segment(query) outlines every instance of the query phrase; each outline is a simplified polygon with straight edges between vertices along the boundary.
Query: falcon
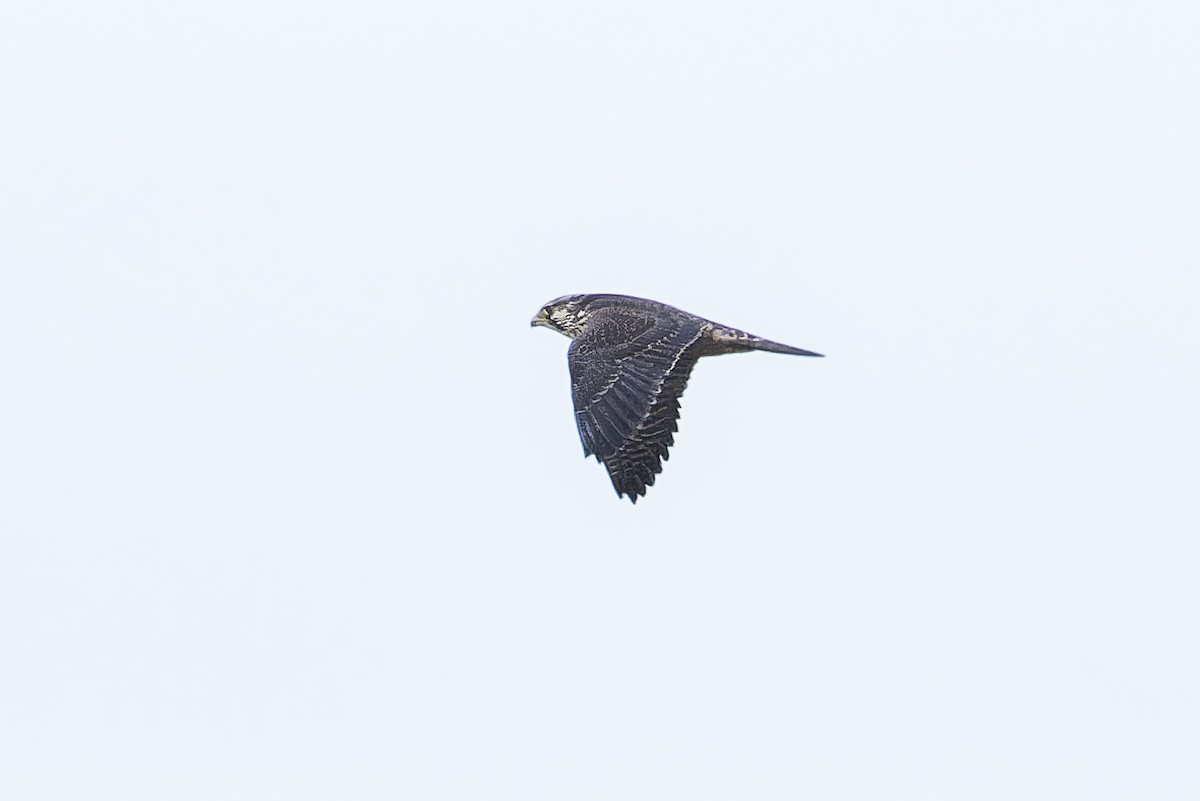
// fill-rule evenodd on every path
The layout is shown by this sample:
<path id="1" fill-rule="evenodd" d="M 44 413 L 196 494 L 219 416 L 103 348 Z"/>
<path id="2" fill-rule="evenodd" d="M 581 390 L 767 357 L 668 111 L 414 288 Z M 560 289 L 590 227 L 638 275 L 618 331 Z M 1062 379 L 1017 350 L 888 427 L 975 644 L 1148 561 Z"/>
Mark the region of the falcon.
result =
<path id="1" fill-rule="evenodd" d="M 677 432 L 681 398 L 695 363 L 700 357 L 756 350 L 821 358 L 822 354 L 774 342 L 652 300 L 613 294 L 581 294 L 561 297 L 540 308 L 530 325 L 548 327 L 573 339 L 567 351 L 575 416 L 585 456 L 593 455 L 606 467 L 617 494 L 635 503 L 652 486 Z"/>

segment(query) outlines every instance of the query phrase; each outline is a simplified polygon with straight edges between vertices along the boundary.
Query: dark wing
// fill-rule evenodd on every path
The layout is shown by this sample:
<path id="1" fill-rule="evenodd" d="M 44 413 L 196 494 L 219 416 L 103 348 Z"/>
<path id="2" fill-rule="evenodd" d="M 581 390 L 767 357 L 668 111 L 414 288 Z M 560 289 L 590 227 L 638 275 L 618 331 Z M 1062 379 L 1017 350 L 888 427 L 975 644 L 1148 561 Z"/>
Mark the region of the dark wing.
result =
<path id="1" fill-rule="evenodd" d="M 590 323 L 587 331 L 574 340 L 568 352 L 577 424 L 586 455 L 594 455 L 605 464 L 618 495 L 628 495 L 633 502 L 652 485 L 677 431 L 680 399 L 699 354 L 698 347 L 706 322 L 672 315 L 656 316 L 653 311 L 608 309 Z"/>

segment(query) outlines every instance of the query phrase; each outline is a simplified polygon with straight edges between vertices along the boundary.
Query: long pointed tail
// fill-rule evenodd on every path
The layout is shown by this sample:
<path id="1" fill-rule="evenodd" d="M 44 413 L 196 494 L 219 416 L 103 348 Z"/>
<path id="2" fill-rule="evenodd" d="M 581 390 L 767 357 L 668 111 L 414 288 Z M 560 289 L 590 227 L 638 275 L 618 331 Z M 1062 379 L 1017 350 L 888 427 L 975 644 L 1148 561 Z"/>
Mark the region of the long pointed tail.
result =
<path id="1" fill-rule="evenodd" d="M 721 326 L 715 326 L 713 330 L 713 339 L 718 346 L 720 352 L 734 353 L 756 350 L 793 355 L 816 357 L 823 357 L 823 354 L 787 345 L 762 338 L 737 329 Z"/>
<path id="2" fill-rule="evenodd" d="M 819 353 L 752 336 L 749 340 L 750 349 L 777 353 L 813 357 L 824 357 L 824 354 Z"/>

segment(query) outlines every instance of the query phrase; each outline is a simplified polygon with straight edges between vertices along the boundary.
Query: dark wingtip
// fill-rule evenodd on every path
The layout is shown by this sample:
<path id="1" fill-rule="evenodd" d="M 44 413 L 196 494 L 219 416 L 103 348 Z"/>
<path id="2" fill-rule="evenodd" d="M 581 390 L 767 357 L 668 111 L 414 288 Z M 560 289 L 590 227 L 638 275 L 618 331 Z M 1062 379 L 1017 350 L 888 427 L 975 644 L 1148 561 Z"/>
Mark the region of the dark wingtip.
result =
<path id="1" fill-rule="evenodd" d="M 645 489 L 644 487 L 639 491 L 636 487 L 624 490 L 613 485 L 619 498 L 628 498 L 635 506 L 639 498 L 645 495 Z"/>
<path id="2" fill-rule="evenodd" d="M 637 506 L 637 499 L 641 496 L 636 489 L 630 489 L 628 493 L 621 489 L 617 489 L 617 498 L 628 498 L 630 503 L 631 504 Z"/>

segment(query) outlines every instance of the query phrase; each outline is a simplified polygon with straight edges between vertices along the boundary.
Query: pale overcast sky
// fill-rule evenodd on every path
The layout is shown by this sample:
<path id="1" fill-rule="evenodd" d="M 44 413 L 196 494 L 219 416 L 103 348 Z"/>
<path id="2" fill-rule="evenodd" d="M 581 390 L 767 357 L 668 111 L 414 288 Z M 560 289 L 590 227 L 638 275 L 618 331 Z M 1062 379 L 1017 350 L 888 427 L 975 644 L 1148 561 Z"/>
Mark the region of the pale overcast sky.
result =
<path id="1" fill-rule="evenodd" d="M 10 3 L 0 15 L 0 487 L 0 796 L 7 799 L 487 799 L 1130 800 L 1200 798 L 1200 102 L 1200 9 L 1192 2 L 488 3 Z M 636 507 L 617 498 L 601 466 L 583 459 L 570 405 L 564 338 L 528 323 L 545 300 L 579 291 L 636 293 L 829 356 L 822 361 L 756 353 L 701 362 L 688 388 L 676 447 L 658 483 Z"/>

